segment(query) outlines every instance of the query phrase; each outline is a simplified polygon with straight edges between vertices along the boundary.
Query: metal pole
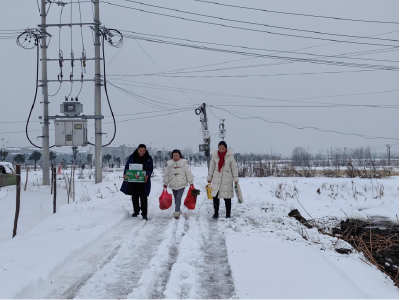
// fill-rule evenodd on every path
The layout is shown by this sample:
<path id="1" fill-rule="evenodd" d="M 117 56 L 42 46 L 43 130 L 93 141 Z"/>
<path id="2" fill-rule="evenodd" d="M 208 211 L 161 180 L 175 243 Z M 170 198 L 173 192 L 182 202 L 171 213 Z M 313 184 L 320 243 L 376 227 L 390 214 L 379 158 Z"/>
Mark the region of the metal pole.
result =
<path id="1" fill-rule="evenodd" d="M 207 104 L 203 103 L 204 121 L 204 130 L 208 130 L 208 123 L 206 109 L 206 105 Z M 210 150 L 206 150 L 205 153 L 205 154 L 207 161 L 207 165 L 209 169 L 210 159 Z M 210 149 L 211 140 L 211 136 L 209 136 L 207 143 L 209 147 L 208 148 Z"/>
<path id="2" fill-rule="evenodd" d="M 48 95 L 47 72 L 47 47 L 46 22 L 46 0 L 41 0 L 41 26 L 42 36 L 41 47 L 42 67 L 42 91 L 43 99 L 42 106 L 43 110 L 42 137 L 42 147 L 43 169 L 42 171 L 43 175 L 43 185 L 50 185 L 50 173 L 49 134 L 49 121 L 47 118 L 49 113 L 48 106 Z"/>
<path id="3" fill-rule="evenodd" d="M 95 110 L 95 115 L 97 116 L 101 115 L 101 81 L 100 50 L 100 19 L 99 0 L 94 0 L 95 12 L 95 17 L 94 21 L 95 25 L 95 96 L 94 100 Z M 95 183 L 101 183 L 102 181 L 102 123 L 101 119 L 96 119 L 95 122 Z"/>

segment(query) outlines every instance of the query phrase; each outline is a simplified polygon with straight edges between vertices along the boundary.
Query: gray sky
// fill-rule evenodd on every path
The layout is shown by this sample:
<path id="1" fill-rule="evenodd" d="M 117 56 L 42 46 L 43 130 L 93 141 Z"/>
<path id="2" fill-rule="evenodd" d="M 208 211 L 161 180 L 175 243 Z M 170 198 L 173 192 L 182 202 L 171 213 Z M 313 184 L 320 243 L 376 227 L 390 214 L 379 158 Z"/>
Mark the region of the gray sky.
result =
<path id="1" fill-rule="evenodd" d="M 225 119 L 228 146 L 240 152 L 277 152 L 286 155 L 296 146 L 303 146 L 314 152 L 338 146 L 347 147 L 371 146 L 381 153 L 387 143 L 394 144 L 392 151 L 398 152 L 398 140 L 372 139 L 321 132 L 310 129 L 299 130 L 283 124 L 274 124 L 255 119 L 248 120 L 236 118 L 219 107 L 246 118 L 240 113 L 276 121 L 336 131 L 399 139 L 399 110 L 367 107 L 285 107 L 254 107 L 254 105 L 287 105 L 308 106 L 330 103 L 378 105 L 385 104 L 398 105 L 399 91 L 366 95 L 319 98 L 315 97 L 366 93 L 398 90 L 398 72 L 381 70 L 362 72 L 360 67 L 334 66 L 299 62 L 280 64 L 282 60 L 267 58 L 251 58 L 246 56 L 126 39 L 121 50 L 106 45 L 106 64 L 114 58 L 106 69 L 108 80 L 121 87 L 152 100 L 162 102 L 162 107 L 195 107 L 203 102 L 216 107 L 211 109 L 217 118 L 209 112 L 209 124 L 213 148 L 217 146 L 219 117 Z M 354 44 L 276 35 L 186 21 L 113 6 L 102 2 L 100 10 L 102 24 L 109 28 L 200 41 L 282 51 L 296 51 L 322 55 L 333 55 L 388 48 L 387 46 Z M 169 115 L 150 118 L 142 118 L 175 111 L 157 107 L 161 104 L 130 97 L 108 84 L 110 99 L 115 115 L 153 112 L 148 114 L 116 117 L 118 121 L 137 118 L 141 119 L 117 123 L 117 135 L 113 145 L 146 143 L 157 147 L 182 148 L 190 146 L 195 150 L 201 142 L 199 117 L 191 110 Z M 1 122 L 23 121 L 19 123 L 1 123 L 0 137 L 10 142 L 6 146 L 28 146 L 24 131 L 26 119 L 32 104 L 35 88 L 36 50 L 28 51 L 18 47 L 13 39 L 1 39 L 2 53 L 0 58 L 1 106 Z M 398 24 L 385 24 L 343 21 L 270 13 L 225 7 L 188 0 L 152 0 L 145 3 L 208 15 L 269 25 L 357 36 L 370 36 L 396 31 L 375 38 L 398 40 Z M 216 2 L 281 11 L 367 20 L 399 21 L 399 2 L 394 0 L 378 1 L 355 0 L 351 1 L 267 1 L 255 0 L 247 1 L 220 0 Z M 0 30 L 32 28 L 41 22 L 35 0 L 2 1 L 1 8 Z M 170 11 L 119 0 L 108 0 L 112 3 L 185 18 L 273 32 L 341 40 L 350 40 L 346 37 L 323 35 L 224 21 Z M 252 75 L 248 77 L 218 78 L 143 76 L 128 77 L 123 81 L 110 75 L 133 75 L 160 72 L 144 50 L 163 71 L 213 64 L 242 59 L 241 61 L 187 70 L 185 72 L 224 68 L 230 69 L 217 71 L 173 74 L 183 76 Z M 337 58 L 315 57 L 296 54 L 278 53 L 203 44 L 208 47 L 263 54 L 378 65 L 398 66 L 397 62 L 369 61 Z M 93 114 L 93 83 L 85 83 L 79 98 L 84 105 L 84 114 Z M 64 81 L 57 96 L 50 98 L 50 115 L 59 114 L 59 105 L 70 92 L 71 84 Z M 66 27 L 61 30 L 61 49 L 68 59 L 71 51 L 71 31 Z M 398 61 L 398 51 L 355 56 L 356 58 Z M 52 36 L 48 57 L 58 58 L 59 28 L 50 28 Z M 31 118 L 30 130 L 40 130 L 38 117 L 41 113 L 41 90 L 39 90 L 37 102 Z M 73 31 L 72 47 L 76 57 L 80 57 L 82 50 L 81 30 L 77 26 Z M 88 58 L 94 55 L 91 29 L 83 28 L 83 39 Z M 52 4 L 47 23 L 59 23 L 61 7 Z M 92 21 L 91 3 L 81 3 L 83 22 Z M 248 97 L 258 97 L 283 100 L 303 99 L 321 104 L 269 101 Z M 57 61 L 48 65 L 48 79 L 56 79 L 59 70 Z M 181 89 L 188 89 L 221 94 L 240 95 L 246 97 L 220 96 L 203 93 L 181 92 L 175 88 L 174 84 Z M 253 75 L 343 72 L 339 73 L 308 75 L 257 77 Z M 358 39 L 353 41 L 397 46 L 398 43 L 382 40 Z M 71 17 L 71 5 L 66 5 L 63 11 L 62 22 L 67 24 Z M 112 136 L 113 124 L 106 124 L 103 131 L 109 134 L 103 138 L 106 143 Z M 79 5 L 73 4 L 72 20 L 79 22 Z M 85 78 L 92 78 L 94 65 L 89 61 Z M 110 112 L 103 93 L 103 115 L 110 116 Z M 74 83 L 71 96 L 75 97 L 81 88 L 80 83 Z M 29 134 L 36 143 L 41 143 L 36 137 L 41 135 L 41 131 L 33 131 Z M 66 61 L 63 70 L 66 79 L 72 69 Z M 80 66 L 77 62 L 74 71 L 76 80 L 80 77 Z M 49 88 L 50 94 L 58 90 L 58 83 L 52 83 Z M 234 67 L 264 64 L 269 66 L 231 69 Z M 89 128 L 89 137 L 94 137 L 94 126 Z M 54 142 L 54 131 L 50 131 L 50 143 Z M 111 118 L 106 116 L 105 122 L 111 122 Z M 221 106 L 226 104 L 246 106 Z"/>

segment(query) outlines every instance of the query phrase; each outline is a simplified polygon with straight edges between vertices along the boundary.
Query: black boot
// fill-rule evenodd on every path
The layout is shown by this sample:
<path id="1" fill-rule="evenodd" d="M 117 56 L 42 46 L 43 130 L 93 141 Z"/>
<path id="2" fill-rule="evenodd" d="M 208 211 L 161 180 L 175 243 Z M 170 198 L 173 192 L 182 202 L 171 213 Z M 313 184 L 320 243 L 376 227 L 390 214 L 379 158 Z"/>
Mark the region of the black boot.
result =
<path id="1" fill-rule="evenodd" d="M 226 218 L 231 218 L 231 199 L 225 199 L 226 214 Z"/>
<path id="2" fill-rule="evenodd" d="M 219 198 L 214 197 L 213 199 L 214 209 L 214 214 L 212 218 L 217 219 L 219 216 L 219 206 L 220 202 Z"/>
<path id="3" fill-rule="evenodd" d="M 140 214 L 135 212 L 134 212 L 132 215 L 132 217 L 136 217 Z"/>

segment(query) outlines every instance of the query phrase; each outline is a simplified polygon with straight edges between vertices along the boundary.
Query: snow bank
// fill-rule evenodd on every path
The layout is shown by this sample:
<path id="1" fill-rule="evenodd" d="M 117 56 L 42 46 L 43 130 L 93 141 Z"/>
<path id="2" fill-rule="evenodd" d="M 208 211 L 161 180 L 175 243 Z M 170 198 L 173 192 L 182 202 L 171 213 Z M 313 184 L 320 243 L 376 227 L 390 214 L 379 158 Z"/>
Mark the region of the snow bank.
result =
<path id="1" fill-rule="evenodd" d="M 117 225 L 127 216 L 127 212 L 121 205 L 109 199 L 98 200 L 86 203 L 78 203 L 62 206 L 57 213 L 45 219 L 30 231 L 25 234 L 18 235 L 13 239 L 0 244 L 0 281 L 5 288 L 1 288 L 0 298 L 13 298 L 26 287 L 33 286 L 48 278 L 52 273 L 80 251 Z"/>

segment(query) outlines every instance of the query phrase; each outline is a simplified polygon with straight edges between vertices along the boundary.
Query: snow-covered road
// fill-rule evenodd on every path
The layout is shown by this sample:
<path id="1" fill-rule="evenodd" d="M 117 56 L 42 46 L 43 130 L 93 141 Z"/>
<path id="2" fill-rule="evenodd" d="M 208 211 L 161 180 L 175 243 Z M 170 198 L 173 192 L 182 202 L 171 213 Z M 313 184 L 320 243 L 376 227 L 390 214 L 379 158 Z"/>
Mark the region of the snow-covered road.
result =
<path id="1" fill-rule="evenodd" d="M 206 172 L 205 168 L 193 168 L 196 186 L 202 190 L 195 209 L 190 211 L 183 207 L 183 213 L 179 221 L 172 218 L 173 208 L 162 212 L 158 207 L 158 198 L 162 190 L 161 172 L 157 171 L 153 181 L 152 195 L 149 199 L 149 221 L 131 217 L 132 205 L 128 197 L 116 191 L 115 184 L 121 184 L 118 176 L 104 181 L 100 186 L 87 182 L 79 182 L 82 192 L 77 194 L 77 203 L 62 205 L 57 213 L 45 219 L 31 230 L 0 245 L 0 298 L 208 298 L 398 298 L 398 290 L 388 278 L 375 268 L 361 261 L 362 255 L 357 253 L 344 256 L 334 252 L 335 246 L 352 247 L 345 243 L 321 234 L 315 229 L 306 229 L 295 220 L 286 216 L 291 208 L 298 208 L 305 217 L 306 213 L 295 198 L 279 199 L 273 196 L 279 182 L 285 182 L 287 192 L 292 192 L 295 185 L 299 191 L 301 203 L 314 218 L 334 222 L 338 219 L 343 210 L 350 215 L 362 217 L 366 210 L 372 215 L 378 211 L 384 217 L 395 215 L 398 208 L 398 179 L 385 181 L 385 197 L 381 199 L 368 199 L 368 190 L 366 186 L 362 201 L 347 195 L 342 183 L 351 182 L 346 179 L 298 179 L 252 178 L 241 179 L 242 190 L 245 196 L 245 203 L 241 204 L 233 201 L 232 219 L 224 219 L 225 210 L 222 201 L 220 211 L 221 218 L 217 221 L 211 218 L 213 211 L 212 201 L 207 199 L 204 188 Z M 334 185 L 341 187 L 342 195 L 333 200 L 330 195 Z M 315 192 L 326 180 L 330 180 L 330 188 L 326 188 L 326 195 Z M 355 183 L 361 191 L 366 181 L 359 180 Z M 87 193 L 91 196 L 90 200 L 84 197 Z"/>

